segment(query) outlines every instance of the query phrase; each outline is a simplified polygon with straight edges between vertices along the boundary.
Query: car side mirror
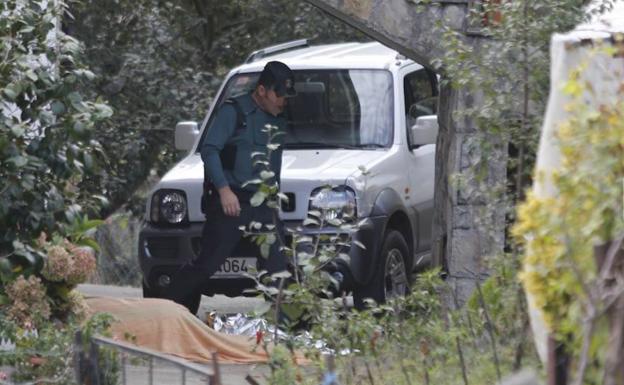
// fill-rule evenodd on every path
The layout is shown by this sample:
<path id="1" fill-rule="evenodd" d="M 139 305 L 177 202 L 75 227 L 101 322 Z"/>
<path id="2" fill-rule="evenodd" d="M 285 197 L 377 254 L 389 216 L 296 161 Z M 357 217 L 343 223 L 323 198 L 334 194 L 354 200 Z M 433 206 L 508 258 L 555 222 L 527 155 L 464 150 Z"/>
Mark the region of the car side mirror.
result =
<path id="1" fill-rule="evenodd" d="M 199 135 L 199 131 L 197 123 L 193 121 L 178 122 L 175 129 L 175 149 L 180 150 L 188 151 L 192 149 L 195 142 Z"/>
<path id="2" fill-rule="evenodd" d="M 410 131 L 411 137 L 411 147 L 414 148 L 424 145 L 431 144 L 435 144 L 437 139 L 439 128 L 437 117 L 436 115 L 431 115 L 427 116 L 422 116 L 417 118 L 416 123 L 412 126 Z"/>

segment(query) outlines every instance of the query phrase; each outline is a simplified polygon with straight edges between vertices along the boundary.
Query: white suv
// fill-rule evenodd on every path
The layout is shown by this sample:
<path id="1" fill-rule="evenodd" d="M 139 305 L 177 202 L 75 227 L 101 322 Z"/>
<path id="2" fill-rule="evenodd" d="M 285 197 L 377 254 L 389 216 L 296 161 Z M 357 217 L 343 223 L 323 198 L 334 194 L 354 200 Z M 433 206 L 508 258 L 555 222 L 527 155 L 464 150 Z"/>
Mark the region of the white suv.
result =
<path id="1" fill-rule="evenodd" d="M 379 43 L 351 43 L 309 47 L 304 39 L 254 52 L 246 63 L 230 71 L 200 128 L 196 122 L 179 122 L 175 135 L 176 147 L 190 153 L 168 172 L 154 188 L 147 203 L 146 223 L 140 234 L 139 259 L 144 276 L 143 287 L 145 296 L 164 296 L 172 276 L 182 264 L 197 257 L 204 218 L 200 207 L 203 177 L 203 165 L 199 152 L 205 130 L 219 105 L 229 98 L 252 90 L 261 71 L 268 60 L 280 60 L 294 71 L 297 96 L 289 100 L 287 110 L 288 124 L 284 148 L 280 190 L 289 197 L 289 202 L 281 208 L 281 217 L 287 227 L 299 227 L 311 208 L 331 208 L 334 216 L 349 211 L 361 224 L 352 237 L 366 247 L 351 247 L 349 262 L 339 262 L 329 267 L 345 289 L 353 292 L 355 304 L 361 306 L 365 297 L 381 301 L 391 296 L 404 294 L 408 290 L 410 273 L 430 263 L 431 236 L 433 209 L 435 144 L 438 128 L 436 116 L 437 78 L 435 74 Z M 244 240 L 215 275 L 205 284 L 204 294 L 240 295 L 251 283 L 240 272 L 255 264 L 258 251 Z M 305 231 L 335 233 L 335 227 Z M 336 186 L 335 190 L 322 189 L 326 185 Z"/>

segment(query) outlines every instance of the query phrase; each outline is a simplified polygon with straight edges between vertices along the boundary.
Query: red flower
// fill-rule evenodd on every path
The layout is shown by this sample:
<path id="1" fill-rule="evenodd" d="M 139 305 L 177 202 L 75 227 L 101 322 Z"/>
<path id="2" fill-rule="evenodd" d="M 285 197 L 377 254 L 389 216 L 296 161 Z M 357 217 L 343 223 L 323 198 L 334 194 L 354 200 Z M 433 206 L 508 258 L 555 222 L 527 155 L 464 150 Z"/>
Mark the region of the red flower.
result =
<path id="1" fill-rule="evenodd" d="M 263 338 L 263 332 L 260 330 L 259 329 L 256 333 L 256 344 L 258 345 L 262 342 Z"/>

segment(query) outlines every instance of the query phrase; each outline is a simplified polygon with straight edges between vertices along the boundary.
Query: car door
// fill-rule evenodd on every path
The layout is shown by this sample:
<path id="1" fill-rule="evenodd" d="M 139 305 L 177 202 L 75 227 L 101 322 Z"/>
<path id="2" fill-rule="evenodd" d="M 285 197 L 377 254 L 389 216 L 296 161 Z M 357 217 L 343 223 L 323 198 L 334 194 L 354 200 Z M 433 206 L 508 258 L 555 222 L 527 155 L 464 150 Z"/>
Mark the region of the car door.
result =
<path id="1" fill-rule="evenodd" d="M 433 212 L 434 179 L 435 175 L 435 144 L 415 146 L 411 143 L 410 132 L 418 117 L 423 116 L 436 115 L 438 97 L 437 78 L 435 74 L 419 66 L 410 66 L 402 74 L 403 96 L 403 102 L 405 121 L 405 131 L 407 146 L 409 152 L 407 165 L 409 170 L 409 192 L 406 196 L 409 203 L 410 212 L 416 217 L 417 229 L 416 228 L 417 238 L 416 253 L 431 249 L 431 236 Z"/>

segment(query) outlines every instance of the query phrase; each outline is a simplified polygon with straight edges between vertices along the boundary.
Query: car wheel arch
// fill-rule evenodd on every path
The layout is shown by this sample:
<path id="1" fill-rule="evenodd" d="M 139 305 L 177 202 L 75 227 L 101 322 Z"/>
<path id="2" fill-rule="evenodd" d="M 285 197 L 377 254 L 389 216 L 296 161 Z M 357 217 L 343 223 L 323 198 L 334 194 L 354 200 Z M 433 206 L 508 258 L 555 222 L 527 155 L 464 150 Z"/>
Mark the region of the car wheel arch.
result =
<path id="1" fill-rule="evenodd" d="M 417 246 L 416 229 L 417 231 L 417 218 L 411 219 L 406 208 L 403 204 L 402 199 L 396 191 L 387 187 L 378 194 L 371 212 L 371 216 L 386 216 L 388 219 L 383 229 L 381 236 L 382 243 L 388 231 L 393 229 L 399 231 L 403 236 L 408 246 L 408 251 L 412 256 Z"/>

